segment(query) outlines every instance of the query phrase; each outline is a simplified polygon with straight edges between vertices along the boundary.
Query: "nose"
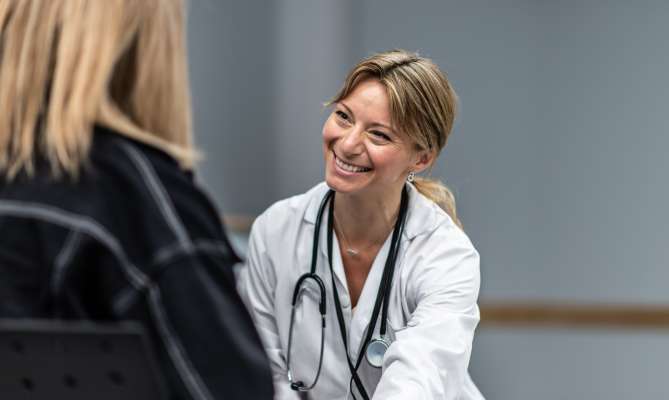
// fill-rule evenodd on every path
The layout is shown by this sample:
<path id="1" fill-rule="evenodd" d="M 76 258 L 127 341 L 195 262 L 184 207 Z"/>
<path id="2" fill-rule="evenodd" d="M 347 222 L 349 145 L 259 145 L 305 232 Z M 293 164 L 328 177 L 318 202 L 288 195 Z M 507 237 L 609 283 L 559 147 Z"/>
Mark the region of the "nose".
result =
<path id="1" fill-rule="evenodd" d="M 359 155 L 363 150 L 363 138 L 365 133 L 363 129 L 355 127 L 353 127 L 346 131 L 344 135 L 340 139 L 339 150 L 343 152 L 348 156 Z"/>

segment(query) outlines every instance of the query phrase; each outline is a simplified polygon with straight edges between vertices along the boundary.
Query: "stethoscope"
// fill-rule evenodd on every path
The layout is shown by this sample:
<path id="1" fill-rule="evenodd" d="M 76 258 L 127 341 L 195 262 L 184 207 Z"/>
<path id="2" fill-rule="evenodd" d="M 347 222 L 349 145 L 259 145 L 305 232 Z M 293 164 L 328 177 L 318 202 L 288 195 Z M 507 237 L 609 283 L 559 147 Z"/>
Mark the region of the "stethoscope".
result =
<path id="1" fill-rule="evenodd" d="M 332 281 L 336 313 L 342 339 L 345 347 L 348 364 L 351 372 L 351 381 L 355 383 L 364 400 L 369 400 L 368 395 L 357 372 L 362 360 L 363 351 L 367 361 L 372 367 L 381 368 L 385 354 L 391 344 L 386 335 L 387 325 L 388 301 L 390 294 L 391 285 L 402 234 L 406 220 L 408 201 L 408 193 L 405 186 L 402 192 L 399 214 L 394 227 L 390 248 L 385 264 L 375 303 L 367 332 L 354 366 L 349 354 L 347 336 L 343 314 L 336 285 L 332 263 L 333 242 L 334 198 L 335 192 L 329 189 L 320 204 L 315 224 L 310 272 L 304 274 L 297 280 L 292 297 L 292 307 L 289 332 L 287 355 L 287 374 L 291 389 L 302 392 L 310 390 L 315 386 L 319 378 L 323 361 L 325 329 L 326 325 L 326 292 L 325 285 L 320 277 L 316 273 L 318 250 L 318 242 L 322 220 L 326 205 L 329 204 L 328 213 L 327 237 L 328 241 L 328 260 Z M 315 378 L 310 385 L 305 385 L 303 381 L 295 381 L 291 368 L 291 356 L 295 311 L 304 290 L 304 284 L 308 281 L 314 281 L 318 287 L 320 297 L 319 302 L 319 310 L 321 317 L 321 339 L 319 360 Z M 372 338 L 379 312 L 381 312 L 381 323 L 378 337 Z"/>

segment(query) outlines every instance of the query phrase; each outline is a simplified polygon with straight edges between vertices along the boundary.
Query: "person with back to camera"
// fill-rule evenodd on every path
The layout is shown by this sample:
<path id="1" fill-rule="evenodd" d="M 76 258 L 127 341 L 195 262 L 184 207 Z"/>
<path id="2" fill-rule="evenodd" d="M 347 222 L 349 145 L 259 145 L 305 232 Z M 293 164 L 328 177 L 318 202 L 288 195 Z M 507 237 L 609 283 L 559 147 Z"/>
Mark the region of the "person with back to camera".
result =
<path id="1" fill-rule="evenodd" d="M 142 322 L 151 336 L 172 399 L 271 399 L 273 391 L 270 369 L 257 332 L 237 292 L 231 267 L 238 259 L 231 248 L 212 203 L 195 184 L 192 175 L 194 152 L 191 142 L 191 117 L 184 37 L 184 3 L 180 0 L 0 0 L 0 251 L 0 319 L 53 319 L 106 321 L 135 320 Z"/>
<path id="2" fill-rule="evenodd" d="M 445 75 L 432 61 L 401 49 L 373 55 L 361 61 L 347 76 L 342 89 L 331 102 L 332 112 L 323 126 L 325 181 L 307 192 L 276 203 L 256 219 L 251 230 L 247 263 L 240 280 L 241 292 L 259 330 L 273 369 L 276 399 L 483 399 L 467 372 L 473 337 L 479 318 L 477 300 L 480 283 L 479 255 L 460 226 L 451 192 L 439 182 L 415 176 L 433 164 L 453 127 L 457 97 Z"/>

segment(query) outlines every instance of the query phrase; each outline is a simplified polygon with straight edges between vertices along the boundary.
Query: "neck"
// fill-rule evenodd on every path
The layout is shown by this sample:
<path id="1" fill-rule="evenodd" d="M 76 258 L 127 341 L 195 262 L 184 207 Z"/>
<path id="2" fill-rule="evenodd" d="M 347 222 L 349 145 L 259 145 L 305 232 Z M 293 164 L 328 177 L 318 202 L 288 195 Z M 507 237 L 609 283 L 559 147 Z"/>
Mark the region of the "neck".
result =
<path id="1" fill-rule="evenodd" d="M 354 195 L 342 193 L 337 193 L 334 206 L 335 220 L 338 225 L 338 230 L 342 231 L 349 246 L 362 248 L 377 244 L 382 244 L 392 230 L 399 213 L 402 187 L 398 190 L 380 195 Z"/>

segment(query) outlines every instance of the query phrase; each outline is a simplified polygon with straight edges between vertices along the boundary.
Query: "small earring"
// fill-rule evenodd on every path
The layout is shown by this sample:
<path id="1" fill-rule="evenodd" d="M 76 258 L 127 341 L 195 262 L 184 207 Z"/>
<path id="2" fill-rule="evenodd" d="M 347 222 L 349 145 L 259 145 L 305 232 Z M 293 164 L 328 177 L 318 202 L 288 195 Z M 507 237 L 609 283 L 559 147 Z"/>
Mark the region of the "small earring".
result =
<path id="1" fill-rule="evenodd" d="M 411 173 L 410 171 L 407 177 L 407 181 L 411 183 L 412 182 L 413 182 L 415 178 L 415 174 L 412 170 Z"/>

